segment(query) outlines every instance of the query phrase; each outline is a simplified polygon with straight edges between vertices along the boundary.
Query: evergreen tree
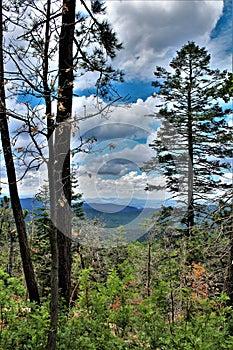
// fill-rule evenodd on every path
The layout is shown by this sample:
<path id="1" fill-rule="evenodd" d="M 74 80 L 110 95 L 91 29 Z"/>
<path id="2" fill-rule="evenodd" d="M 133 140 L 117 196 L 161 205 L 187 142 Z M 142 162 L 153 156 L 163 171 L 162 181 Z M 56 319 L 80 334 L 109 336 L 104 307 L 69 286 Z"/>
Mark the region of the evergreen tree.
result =
<path id="1" fill-rule="evenodd" d="M 72 193 L 72 199 L 71 206 L 73 213 L 74 211 L 76 222 L 78 218 L 78 220 L 81 220 L 85 218 L 85 214 L 83 209 L 83 205 L 84 201 L 82 199 L 82 194 L 76 191 L 76 190 L 78 187 L 79 186 L 77 178 L 76 179 L 75 174 L 73 171 L 71 175 Z"/>
<path id="2" fill-rule="evenodd" d="M 17 255 L 15 250 L 16 240 L 17 242 L 16 228 L 15 226 L 13 214 L 10 202 L 10 198 L 6 196 L 4 196 L 0 201 L 0 244 L 1 248 L 3 251 L 1 262 L 2 267 L 5 263 L 5 256 L 4 252 L 8 250 L 8 257 L 7 266 L 6 270 L 9 275 L 12 276 L 13 267 L 14 259 L 15 261 Z"/>
<path id="3" fill-rule="evenodd" d="M 40 202 L 33 212 L 34 228 L 32 237 L 33 245 L 33 257 L 35 264 L 37 274 L 37 278 L 39 282 L 41 295 L 45 296 L 45 293 L 48 293 L 49 287 L 49 278 L 50 262 L 51 256 L 49 246 L 49 237 L 51 226 L 50 208 L 49 189 L 48 181 L 46 181 L 45 184 L 40 187 L 38 192 L 35 196 L 35 199 Z M 78 182 L 72 174 L 72 210 L 75 215 L 73 219 L 72 225 L 78 225 L 80 229 L 80 227 L 85 215 L 82 207 L 83 203 L 82 198 L 82 194 L 75 191 L 74 192 L 74 188 L 78 187 Z"/>
<path id="4" fill-rule="evenodd" d="M 154 96 L 158 97 L 164 102 L 158 116 L 162 119 L 162 124 L 157 134 L 157 138 L 149 146 L 156 151 L 156 156 L 146 163 L 143 169 L 148 172 L 159 171 L 165 176 L 166 182 L 165 186 L 177 201 L 182 201 L 187 209 L 185 219 L 187 227 L 187 234 L 190 235 L 195 222 L 199 204 L 210 200 L 210 195 L 226 190 L 231 185 L 221 179 L 224 173 L 229 171 L 230 165 L 226 158 L 232 157 L 231 144 L 232 138 L 230 128 L 227 121 L 228 109 L 222 107 L 219 100 L 220 96 L 227 102 L 230 94 L 222 96 L 224 83 L 229 77 L 227 71 L 214 70 L 210 68 L 210 56 L 205 48 L 201 48 L 193 42 L 184 45 L 170 63 L 173 73 L 162 67 L 157 67 L 155 73 L 157 80 L 151 84 L 157 89 Z M 156 189 L 156 187 L 148 185 L 148 189 Z"/>
<path id="5" fill-rule="evenodd" d="M 41 295 L 44 296 L 48 292 L 50 284 L 50 265 L 51 255 L 49 247 L 49 236 L 51 227 L 51 223 L 49 207 L 49 189 L 47 183 L 41 186 L 38 192 L 35 196 L 35 199 L 40 202 L 33 212 L 34 228 L 32 236 L 32 242 L 33 260 L 34 258 L 36 272 Z"/>

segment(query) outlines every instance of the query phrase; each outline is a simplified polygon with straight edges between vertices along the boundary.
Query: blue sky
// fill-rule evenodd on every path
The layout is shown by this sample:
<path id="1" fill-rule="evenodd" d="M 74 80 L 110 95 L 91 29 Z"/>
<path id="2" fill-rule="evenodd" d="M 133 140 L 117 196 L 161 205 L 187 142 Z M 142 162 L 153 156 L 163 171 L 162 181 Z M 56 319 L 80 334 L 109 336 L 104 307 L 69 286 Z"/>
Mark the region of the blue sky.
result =
<path id="1" fill-rule="evenodd" d="M 150 97 L 154 90 L 150 83 L 154 80 L 153 73 L 156 65 L 161 65 L 167 68 L 170 61 L 179 49 L 190 40 L 194 40 L 199 46 L 205 46 L 212 56 L 211 64 L 213 68 L 227 69 L 231 71 L 232 23 L 232 2 L 228 1 L 127 1 L 107 1 L 109 15 L 114 27 L 123 43 L 125 48 L 118 56 L 116 60 L 117 65 L 125 71 L 125 83 L 117 87 L 122 96 L 129 95 L 132 103 L 131 109 L 117 109 L 113 112 L 108 121 L 103 121 L 99 118 L 97 127 L 91 123 L 91 130 L 87 131 L 96 135 L 103 150 L 102 154 L 93 152 L 91 156 L 85 156 L 81 164 L 81 171 L 85 173 L 84 169 L 94 176 L 90 178 L 84 175 L 80 177 L 80 185 L 87 197 L 92 199 L 101 201 L 115 198 L 116 203 L 121 202 L 128 203 L 134 198 L 147 201 L 148 206 L 152 206 L 157 201 L 166 201 L 168 194 L 161 192 L 148 194 L 144 190 L 146 182 L 151 180 L 139 170 L 143 162 L 151 158 L 153 151 L 148 147 L 159 124 L 148 115 L 155 113 L 156 101 Z M 109 143 L 117 145 L 114 149 L 103 148 Z M 157 178 L 157 182 L 162 181 L 161 177 Z"/>
<path id="2" fill-rule="evenodd" d="M 108 201 L 108 197 L 116 203 L 132 204 L 139 205 L 147 201 L 147 205 L 151 206 L 158 201 L 164 202 L 168 197 L 165 192 L 149 193 L 144 191 L 148 179 L 146 174 L 140 171 L 140 167 L 153 156 L 153 151 L 147 146 L 155 137 L 159 122 L 150 116 L 156 112 L 156 101 L 150 96 L 154 91 L 151 84 L 154 79 L 153 73 L 157 64 L 166 67 L 179 49 L 189 41 L 193 40 L 200 46 L 205 46 L 212 56 L 211 64 L 213 68 L 226 69 L 232 71 L 232 1 L 228 0 L 223 1 L 219 0 L 213 1 L 172 0 L 168 1 L 162 0 L 149 1 L 145 0 L 106 0 L 107 16 L 119 38 L 123 42 L 124 48 L 117 56 L 113 63 L 116 68 L 122 69 L 125 73 L 125 83 L 117 86 L 120 94 L 130 96 L 130 105 L 111 108 L 108 116 L 98 116 L 79 123 L 79 131 L 73 141 L 73 147 L 77 146 L 79 142 L 78 134 L 97 136 L 98 142 L 93 146 L 91 155 L 83 154 L 72 160 L 79 177 L 80 189 L 86 201 Z M 83 116 L 84 109 L 89 113 L 95 113 L 95 102 L 91 94 L 93 90 L 95 75 L 87 74 L 75 82 L 75 90 L 80 96 L 74 98 L 73 110 L 75 114 Z M 31 172 L 20 184 L 20 191 L 22 197 L 32 196 L 43 183 L 45 175 L 45 169 L 41 168 L 39 174 Z M 19 96 L 17 101 L 8 102 L 23 110 L 23 97 Z M 33 107 L 37 104 L 37 100 L 33 99 L 31 103 Z M 162 178 L 158 178 L 154 181 L 161 182 Z"/>

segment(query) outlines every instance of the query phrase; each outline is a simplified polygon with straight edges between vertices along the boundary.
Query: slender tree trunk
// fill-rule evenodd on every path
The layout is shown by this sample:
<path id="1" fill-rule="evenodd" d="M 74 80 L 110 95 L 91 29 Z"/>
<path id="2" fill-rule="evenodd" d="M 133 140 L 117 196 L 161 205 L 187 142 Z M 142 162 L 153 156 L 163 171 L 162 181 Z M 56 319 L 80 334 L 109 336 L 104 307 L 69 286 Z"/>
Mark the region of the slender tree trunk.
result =
<path id="1" fill-rule="evenodd" d="M 65 299 L 67 306 L 69 305 L 71 284 L 70 286 L 71 264 L 71 217 L 70 213 L 71 203 L 71 185 L 70 162 L 70 120 L 72 113 L 73 79 L 73 45 L 74 37 L 75 15 L 75 5 L 76 1 L 72 0 L 63 0 L 62 26 L 59 41 L 59 82 L 57 117 L 56 119 L 57 127 L 55 135 L 56 159 L 56 172 L 55 176 L 56 182 L 57 223 L 58 231 L 59 266 L 59 287 L 62 295 Z"/>
<path id="2" fill-rule="evenodd" d="M 230 234 L 229 244 L 228 261 L 226 273 L 224 283 L 224 290 L 226 294 L 227 294 L 229 298 L 228 303 L 229 306 L 233 306 L 233 230 Z"/>
<path id="3" fill-rule="evenodd" d="M 191 85 L 190 88 L 188 92 L 188 125 L 187 129 L 188 141 L 188 211 L 187 215 L 188 219 L 187 218 L 188 224 L 188 234 L 189 238 L 192 234 L 192 230 L 194 225 L 194 213 L 193 182 L 193 131 L 193 127 L 192 106 Z M 190 59 L 190 71 L 189 76 L 190 86 L 192 83 L 192 64 Z"/>
<path id="4" fill-rule="evenodd" d="M 10 242 L 9 253 L 9 257 L 8 262 L 7 271 L 10 276 L 12 276 L 13 264 L 14 250 L 15 234 L 14 229 L 13 231 L 10 227 L 10 222 L 8 226 Z"/>
<path id="5" fill-rule="evenodd" d="M 48 81 L 49 59 L 50 28 L 51 4 L 51 0 L 47 0 L 46 24 L 45 33 L 44 53 L 43 68 L 43 83 L 46 107 L 47 127 L 47 137 L 49 153 L 49 158 L 47 166 L 48 168 L 49 192 L 50 206 L 50 211 L 51 219 L 49 233 L 51 256 L 51 291 L 50 314 L 50 330 L 48 335 L 47 350 L 51 350 L 56 349 L 57 328 L 58 324 L 59 304 L 58 274 L 58 266 L 59 264 L 57 234 L 57 229 L 54 224 L 56 221 L 55 189 L 54 172 L 54 164 L 55 160 L 54 155 L 54 126 L 52 118 L 51 101 L 51 93 Z"/>
<path id="6" fill-rule="evenodd" d="M 147 296 L 150 296 L 151 294 L 150 286 L 151 282 L 151 243 L 150 238 L 149 236 L 148 243 L 148 253 L 147 270 Z"/>
<path id="7" fill-rule="evenodd" d="M 233 306 L 233 226 L 232 217 L 229 222 L 223 230 L 224 235 L 226 235 L 229 237 L 228 256 L 228 261 L 227 268 L 224 280 L 224 291 L 228 296 L 229 297 L 228 304 L 229 306 Z"/>
<path id="8" fill-rule="evenodd" d="M 40 301 L 36 280 L 31 257 L 29 248 L 27 235 L 25 222 L 21 205 L 18 193 L 15 168 L 13 158 L 11 147 L 10 137 L 7 120 L 5 99 L 4 78 L 3 46 L 3 39 L 2 6 L 2 0 L 0 4 L 0 75 L 0 129 L 1 133 L 2 145 L 6 167 L 7 174 L 12 208 L 19 240 L 20 250 L 24 273 L 28 291 L 30 300 L 39 303 Z"/>

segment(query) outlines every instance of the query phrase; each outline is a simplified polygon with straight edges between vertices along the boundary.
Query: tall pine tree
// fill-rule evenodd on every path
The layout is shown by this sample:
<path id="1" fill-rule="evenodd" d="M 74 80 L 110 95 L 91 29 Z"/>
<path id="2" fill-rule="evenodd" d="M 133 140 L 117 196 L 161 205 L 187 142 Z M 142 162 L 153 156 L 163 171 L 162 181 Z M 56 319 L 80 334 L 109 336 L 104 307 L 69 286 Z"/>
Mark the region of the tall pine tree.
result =
<path id="1" fill-rule="evenodd" d="M 187 209 L 184 222 L 187 226 L 187 235 L 191 235 L 192 230 L 200 204 L 210 202 L 210 195 L 223 193 L 230 185 L 223 180 L 224 173 L 229 172 L 230 165 L 226 158 L 232 157 L 231 146 L 232 138 L 230 128 L 227 121 L 227 115 L 231 112 L 222 106 L 220 95 L 226 102 L 229 96 L 223 95 L 224 82 L 230 77 L 227 71 L 214 70 L 210 68 L 210 56 L 205 48 L 201 48 L 193 42 L 184 45 L 170 63 L 173 73 L 162 67 L 156 67 L 155 76 L 157 80 L 151 84 L 157 89 L 154 96 L 159 97 L 163 103 L 162 107 L 159 111 L 159 116 L 162 120 L 162 124 L 157 134 L 157 138 L 149 146 L 156 151 L 156 156 L 146 163 L 143 169 L 147 172 L 158 171 L 164 175 L 166 180 L 165 186 L 177 201 L 182 201 Z M 149 185 L 148 189 L 157 189 Z"/>

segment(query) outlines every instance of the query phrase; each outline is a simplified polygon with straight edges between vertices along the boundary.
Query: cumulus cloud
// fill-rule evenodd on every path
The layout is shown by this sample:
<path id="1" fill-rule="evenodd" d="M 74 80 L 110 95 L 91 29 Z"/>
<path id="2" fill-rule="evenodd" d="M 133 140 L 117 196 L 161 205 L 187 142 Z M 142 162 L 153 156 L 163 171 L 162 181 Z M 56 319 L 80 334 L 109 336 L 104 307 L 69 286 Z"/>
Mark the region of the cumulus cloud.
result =
<path id="1" fill-rule="evenodd" d="M 232 32 L 233 28 L 232 23 L 232 0 L 224 0 L 224 5 L 223 12 L 224 18 L 220 18 L 216 26 L 213 30 L 211 34 L 210 39 L 208 42 L 207 47 L 212 57 L 211 64 L 214 69 L 218 68 L 222 70 L 225 69 L 232 71 Z"/>
<path id="2" fill-rule="evenodd" d="M 125 48 L 119 55 L 118 61 L 120 67 L 126 71 L 128 78 L 134 79 L 136 78 L 147 79 L 151 77 L 156 65 L 167 64 L 174 55 L 176 50 L 190 40 L 194 40 L 198 43 L 205 44 L 208 42 L 210 34 L 222 13 L 223 5 L 223 1 L 110 1 L 107 6 L 108 16 Z"/>
<path id="3" fill-rule="evenodd" d="M 168 197 L 167 191 L 149 192 L 145 192 L 145 187 L 148 180 L 147 174 L 143 172 L 139 173 L 136 171 L 131 171 L 118 178 L 114 177 L 104 178 L 100 176 L 94 176 L 93 178 L 86 175 L 82 175 L 79 179 L 80 187 L 84 194 L 84 199 L 88 202 L 89 200 L 93 201 L 101 201 L 110 199 L 116 203 L 122 203 L 129 204 L 133 198 L 143 199 L 151 205 L 154 201 L 155 205 L 159 201 L 163 201 L 165 202 Z M 164 183 L 164 179 L 162 177 L 158 177 L 154 179 L 154 183 L 159 184 Z"/>
<path id="4" fill-rule="evenodd" d="M 113 153 L 107 151 L 104 153 L 97 152 L 89 155 L 85 155 L 81 156 L 81 160 L 82 164 L 80 167 L 80 172 L 83 172 L 85 168 L 85 172 L 96 173 L 100 174 L 102 172 L 103 174 L 103 168 L 106 172 L 107 167 L 110 168 L 109 172 L 111 172 L 111 167 L 117 166 L 119 170 L 124 163 L 128 170 L 131 169 L 140 168 L 144 162 L 151 158 L 151 154 L 150 150 L 145 145 L 138 143 L 133 143 L 134 147 L 131 148 L 127 147 L 125 142 L 125 147 L 116 144 L 116 148 Z"/>
<path id="5" fill-rule="evenodd" d="M 152 116 L 159 109 L 155 107 L 158 100 L 152 97 L 149 97 L 144 101 L 140 99 L 130 105 L 125 106 L 119 105 L 115 107 L 111 107 L 107 116 L 104 116 L 100 113 L 96 116 L 85 120 L 84 113 L 88 115 L 95 114 L 97 113 L 96 103 L 92 96 L 88 97 L 74 98 L 74 114 L 75 114 L 82 119 L 79 123 L 79 127 L 82 135 L 95 136 L 101 140 L 113 138 L 125 137 L 135 135 L 135 138 L 145 136 L 146 133 L 151 132 L 151 128 L 155 121 Z M 107 106 L 103 101 L 103 107 Z"/>
<path id="6" fill-rule="evenodd" d="M 105 163 L 100 167 L 99 166 L 98 173 L 100 175 L 108 175 L 119 176 L 125 173 L 134 167 L 135 167 L 135 164 L 131 161 L 126 159 L 120 158 L 114 158 L 116 159 L 111 159 L 111 160 Z"/>
<path id="7" fill-rule="evenodd" d="M 36 194 L 43 183 L 43 180 L 46 178 L 44 172 L 40 171 L 35 172 L 33 171 L 29 171 L 25 177 L 17 182 L 19 194 L 21 198 L 26 198 L 34 196 Z M 2 188 L 0 195 L 5 195 L 9 196 L 8 180 L 5 173 L 5 166 L 3 163 L 1 170 L 1 190 Z"/>

